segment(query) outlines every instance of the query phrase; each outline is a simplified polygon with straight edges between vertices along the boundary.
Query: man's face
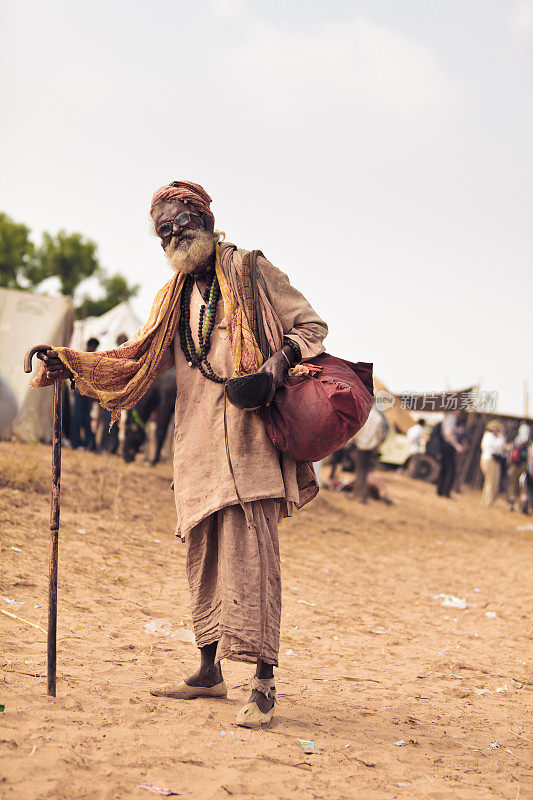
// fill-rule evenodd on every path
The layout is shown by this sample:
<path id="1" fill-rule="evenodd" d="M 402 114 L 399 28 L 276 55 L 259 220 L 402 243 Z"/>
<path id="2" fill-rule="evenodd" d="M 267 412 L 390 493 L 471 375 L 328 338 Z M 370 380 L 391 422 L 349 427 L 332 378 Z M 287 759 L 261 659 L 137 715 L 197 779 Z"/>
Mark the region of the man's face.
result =
<path id="1" fill-rule="evenodd" d="M 162 246 L 172 267 L 176 271 L 186 273 L 198 273 L 204 271 L 214 252 L 216 240 L 211 231 L 206 230 L 203 217 L 196 213 L 193 207 L 176 200 L 170 200 L 159 203 L 154 210 L 153 219 L 155 230 L 161 241 Z M 191 214 L 190 219 L 185 226 L 179 226 L 175 219 L 185 213 Z M 166 234 L 165 224 L 172 226 L 171 232 Z"/>

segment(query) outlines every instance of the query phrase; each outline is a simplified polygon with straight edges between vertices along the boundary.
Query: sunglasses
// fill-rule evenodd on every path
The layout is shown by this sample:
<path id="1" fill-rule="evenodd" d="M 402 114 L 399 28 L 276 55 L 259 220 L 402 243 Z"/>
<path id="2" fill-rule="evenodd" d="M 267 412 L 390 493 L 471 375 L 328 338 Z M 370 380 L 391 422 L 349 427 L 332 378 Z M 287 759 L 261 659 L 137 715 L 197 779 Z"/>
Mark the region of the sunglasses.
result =
<path id="1" fill-rule="evenodd" d="M 173 232 L 175 228 L 180 229 L 190 226 L 193 218 L 197 218 L 201 222 L 203 222 L 203 218 L 201 215 L 194 212 L 183 212 L 173 219 L 173 220 L 162 223 L 156 230 L 157 235 L 162 239 L 168 238 Z"/>

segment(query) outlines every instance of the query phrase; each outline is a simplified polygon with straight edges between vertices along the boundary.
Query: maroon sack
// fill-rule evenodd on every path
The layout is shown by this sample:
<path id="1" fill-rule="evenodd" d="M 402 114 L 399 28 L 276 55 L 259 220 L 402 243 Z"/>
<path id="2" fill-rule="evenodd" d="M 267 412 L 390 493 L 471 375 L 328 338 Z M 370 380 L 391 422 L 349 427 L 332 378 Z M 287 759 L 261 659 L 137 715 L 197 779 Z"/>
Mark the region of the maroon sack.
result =
<path id="1" fill-rule="evenodd" d="M 262 408 L 261 413 L 268 435 L 276 447 L 298 461 L 320 461 L 344 445 L 363 425 L 367 419 L 373 402 L 372 364 L 361 362 L 355 363 L 324 353 L 303 363 L 309 370 L 309 374 L 304 376 L 287 376 L 283 384 L 276 392 L 270 406 Z"/>

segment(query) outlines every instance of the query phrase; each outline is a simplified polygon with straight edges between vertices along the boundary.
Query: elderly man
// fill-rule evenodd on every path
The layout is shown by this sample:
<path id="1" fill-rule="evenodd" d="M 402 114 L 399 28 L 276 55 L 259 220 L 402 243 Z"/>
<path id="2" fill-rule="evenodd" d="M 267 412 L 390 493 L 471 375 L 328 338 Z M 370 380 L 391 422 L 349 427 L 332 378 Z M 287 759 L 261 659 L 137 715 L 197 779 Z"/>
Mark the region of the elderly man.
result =
<path id="1" fill-rule="evenodd" d="M 227 378 L 263 370 L 273 375 L 272 397 L 292 365 L 322 353 L 327 327 L 285 275 L 262 256 L 257 259 L 259 306 L 268 345 L 267 358 L 262 355 L 246 310 L 242 263 L 248 252 L 223 241 L 215 230 L 209 195 L 197 184 L 177 180 L 154 192 L 151 207 L 153 226 L 175 275 L 157 295 L 149 321 L 137 337 L 116 350 L 91 356 L 56 347 L 44 356 L 46 377 L 41 373 L 33 385 L 43 385 L 58 376 L 74 376 L 79 389 L 113 410 L 113 418 L 140 398 L 157 375 L 175 365 L 177 386 L 175 413 L 174 493 L 177 513 L 177 532 L 185 543 L 194 630 L 201 660 L 199 670 L 180 682 L 154 689 L 151 694 L 179 699 L 227 696 L 220 663 L 225 658 L 257 663 L 248 703 L 238 712 L 236 723 L 249 728 L 269 724 L 275 705 L 274 667 L 278 664 L 281 599 L 278 521 L 314 497 L 318 489 L 310 464 L 297 462 L 275 449 L 257 411 L 242 411 L 228 403 L 223 389 Z"/>

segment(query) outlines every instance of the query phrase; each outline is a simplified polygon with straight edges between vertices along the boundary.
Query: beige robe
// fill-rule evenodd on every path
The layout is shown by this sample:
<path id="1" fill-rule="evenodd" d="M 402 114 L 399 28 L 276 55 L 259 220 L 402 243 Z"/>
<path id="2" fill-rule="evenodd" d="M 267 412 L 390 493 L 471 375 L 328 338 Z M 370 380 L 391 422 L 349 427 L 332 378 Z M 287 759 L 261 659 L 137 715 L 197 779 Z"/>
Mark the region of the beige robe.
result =
<path id="1" fill-rule="evenodd" d="M 174 343 L 174 359 L 178 389 L 175 410 L 174 457 L 174 493 L 177 516 L 176 534 L 184 538 L 195 525 L 218 510 L 239 503 L 235 485 L 244 503 L 262 499 L 278 499 L 283 501 L 283 513 L 289 513 L 290 504 L 295 503 L 299 507 L 317 493 L 315 488 L 302 492 L 297 479 L 297 465 L 295 461 L 277 451 L 268 436 L 258 412 L 241 411 L 227 402 L 228 441 L 235 478 L 234 484 L 226 454 L 224 430 L 224 387 L 205 378 L 198 369 L 189 367 L 181 348 L 179 335 L 176 331 Z M 324 352 L 323 340 L 327 332 L 327 327 L 300 292 L 291 286 L 287 276 L 265 259 L 259 258 L 259 265 L 270 301 L 281 321 L 284 333 L 299 344 L 304 360 Z M 219 300 L 208 358 L 215 373 L 224 378 L 232 377 L 233 361 L 224 314 L 223 303 Z M 204 302 L 196 285 L 191 295 L 190 316 L 191 329 L 196 346 L 200 308 Z"/>

